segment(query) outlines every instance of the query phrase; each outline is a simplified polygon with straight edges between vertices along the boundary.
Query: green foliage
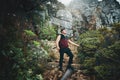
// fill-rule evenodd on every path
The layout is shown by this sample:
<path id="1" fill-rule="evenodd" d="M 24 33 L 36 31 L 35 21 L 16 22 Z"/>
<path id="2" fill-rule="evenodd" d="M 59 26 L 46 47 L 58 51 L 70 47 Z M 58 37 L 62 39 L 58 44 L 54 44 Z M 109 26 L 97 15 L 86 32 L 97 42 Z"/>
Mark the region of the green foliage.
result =
<path id="1" fill-rule="evenodd" d="M 101 78 L 102 76 L 102 80 L 110 80 L 112 78 L 109 76 L 112 76 L 111 71 L 110 69 L 113 68 L 109 65 L 107 65 L 107 66 L 103 64 L 104 65 L 96 66 L 95 69 L 98 73 Z"/>
<path id="2" fill-rule="evenodd" d="M 56 32 L 54 27 L 52 26 L 45 26 L 47 27 L 43 27 L 41 30 L 41 33 L 39 35 L 40 39 L 44 39 L 45 40 L 46 39 L 51 40 L 55 40 L 56 36 Z"/>
<path id="3" fill-rule="evenodd" d="M 49 53 L 50 53 L 50 51 L 49 48 L 50 50 L 50 45 L 47 44 L 48 42 L 47 38 L 46 40 L 41 40 L 41 44 L 44 49 Z"/>
<path id="4" fill-rule="evenodd" d="M 33 37 L 31 36 L 36 36 L 36 34 L 30 30 L 25 30 L 23 31 L 27 34 L 26 35 Z"/>
<path id="5" fill-rule="evenodd" d="M 111 28 L 120 34 L 120 23 L 115 23 L 111 26 L 113 26 L 113 28 Z"/>
<path id="6" fill-rule="evenodd" d="M 43 78 L 41 74 L 39 75 L 37 75 L 37 79 L 39 80 L 43 80 Z"/>
<path id="7" fill-rule="evenodd" d="M 96 60 L 95 58 L 89 58 L 85 59 L 85 60 L 83 64 L 83 66 L 85 66 L 87 68 L 93 68 L 91 67 L 95 66 Z"/>
<path id="8" fill-rule="evenodd" d="M 44 52 L 42 48 L 39 48 L 35 46 L 32 44 L 27 47 L 31 50 L 28 50 L 28 52 L 26 56 L 24 54 L 22 51 L 23 50 L 15 47 L 16 46 L 11 46 L 11 52 L 10 50 L 11 54 L 15 54 L 14 55 L 14 56 L 12 55 L 12 58 L 15 62 L 12 68 L 14 70 L 12 75 L 16 75 L 15 79 L 18 80 L 43 80 L 41 75 L 44 69 L 43 68 L 45 65 L 45 61 L 43 61 L 47 58 L 47 54 L 45 54 L 45 50 Z"/>
<path id="9" fill-rule="evenodd" d="M 95 52 L 96 52 L 100 45 L 102 45 L 102 43 L 104 40 L 103 36 L 101 35 L 99 31 L 89 31 L 80 35 L 79 42 L 81 46 L 81 48 L 79 50 L 80 54 L 78 56 L 80 57 L 81 55 L 81 59 L 85 59 L 86 56 L 94 56 Z M 81 62 L 84 60 L 80 61 L 82 60 L 79 61 Z"/>
<path id="10" fill-rule="evenodd" d="M 28 52 L 26 56 L 21 52 L 23 51 L 18 51 L 20 50 L 14 47 L 11 47 L 12 52 L 16 53 L 16 55 L 12 58 L 16 61 L 18 62 L 14 64 L 13 67 L 13 68 L 16 72 L 13 73 L 16 74 L 17 74 L 16 77 L 17 80 L 43 80 L 41 75 L 44 70 L 45 62 L 46 58 L 47 60 L 47 55 L 48 55 L 45 51 L 45 50 L 40 47 L 40 44 L 39 47 L 38 46 L 37 48 L 38 44 L 34 46 L 34 44 L 31 44 L 27 47 L 31 50 L 28 50 Z M 18 53 L 19 52 L 21 53 Z"/>
<path id="11" fill-rule="evenodd" d="M 46 6 L 48 2 L 56 4 L 57 2 L 57 0 L 22 0 L 16 0 L 5 2 L 7 1 L 1 0 L 0 1 L 0 8 L 5 10 L 1 10 L 0 15 L 0 56 L 0 80 L 43 80 L 41 75 L 44 70 L 47 58 L 48 58 L 48 55 L 46 51 L 41 45 L 39 41 L 37 40 L 36 40 L 38 36 L 36 36 L 40 33 L 41 27 L 44 27 L 44 25 L 48 19 L 49 18 L 47 10 L 48 9 L 50 9 Z M 49 11 L 53 9 L 52 6 Z M 50 38 L 54 38 L 52 36 L 52 34 Z M 51 14 L 54 14 L 54 10 L 53 13 Z M 55 36 L 54 33 L 53 36 Z"/>
<path id="12" fill-rule="evenodd" d="M 34 40 L 33 43 L 33 45 L 38 46 L 40 46 L 40 42 Z"/>
<path id="13" fill-rule="evenodd" d="M 100 34 L 100 32 L 96 30 L 97 31 L 88 31 L 80 35 L 79 42 L 81 46 L 79 49 L 79 52 L 78 57 L 80 58 L 80 62 L 82 65 L 83 66 L 87 69 L 85 70 L 86 72 L 87 70 L 88 74 L 93 74 L 94 72 L 94 67 L 96 64 L 96 58 L 94 56 L 97 51 L 104 40 L 104 36 L 103 38 L 102 34 Z"/>
<path id="14" fill-rule="evenodd" d="M 79 41 L 81 45 L 82 46 L 78 49 L 79 51 L 78 58 L 79 56 L 81 65 L 85 67 L 84 71 L 86 72 L 84 73 L 92 74 L 89 72 L 94 72 L 94 69 L 98 74 L 96 75 L 97 79 L 98 80 L 115 80 L 120 79 L 119 75 L 120 73 L 120 72 L 118 72 L 120 68 L 119 65 L 120 67 L 120 53 L 119 55 L 120 47 L 119 34 L 117 28 L 116 29 L 114 24 L 113 28 L 114 28 L 113 30 L 109 30 L 106 28 L 99 29 L 99 31 L 87 31 L 87 32 L 80 35 L 80 37 Z M 118 25 L 117 26 L 118 28 Z"/>
<path id="15" fill-rule="evenodd" d="M 80 36 L 79 43 L 84 47 L 92 49 L 97 48 L 99 44 L 100 45 L 101 44 L 104 38 L 103 37 L 100 33 L 99 31 L 89 31 L 81 35 Z"/>

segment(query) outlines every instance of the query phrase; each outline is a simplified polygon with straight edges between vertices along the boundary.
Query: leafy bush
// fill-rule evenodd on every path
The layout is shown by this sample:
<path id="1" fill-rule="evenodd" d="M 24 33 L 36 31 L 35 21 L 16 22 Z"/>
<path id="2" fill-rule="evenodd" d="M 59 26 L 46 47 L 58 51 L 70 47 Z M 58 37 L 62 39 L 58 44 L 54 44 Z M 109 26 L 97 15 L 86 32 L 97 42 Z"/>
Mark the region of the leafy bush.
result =
<path id="1" fill-rule="evenodd" d="M 97 80 L 116 80 L 120 79 L 119 74 L 120 74 L 119 69 L 120 71 L 120 54 L 119 56 L 120 45 L 119 36 L 118 38 L 119 33 L 117 29 L 113 26 L 114 29 L 112 30 L 108 30 L 107 28 L 99 29 L 99 31 L 87 31 L 87 32 L 80 35 L 80 37 L 79 41 L 81 45 L 82 46 L 78 49 L 79 51 L 78 57 L 80 58 L 80 62 L 83 68 L 84 67 L 86 68 L 82 69 L 86 72 L 85 73 L 89 74 L 94 73 L 94 69 L 96 73 L 97 71 L 96 78 L 97 76 Z"/>
<path id="2" fill-rule="evenodd" d="M 99 31 L 89 31 L 81 35 L 80 36 L 79 43 L 83 46 L 81 47 L 92 49 L 97 48 L 100 44 L 101 46 L 102 41 L 103 43 L 104 38 L 100 33 Z"/>
<path id="3" fill-rule="evenodd" d="M 2 14 L 6 14 L 6 15 L 0 16 L 0 38 L 0 76 L 0 80 L 43 80 L 42 77 L 41 73 L 43 72 L 45 64 L 48 55 L 46 51 L 39 45 L 41 45 L 38 39 L 38 35 L 40 31 L 41 27 L 43 27 L 43 23 L 44 25 L 47 17 L 48 18 L 47 14 L 48 14 L 46 6 L 49 1 L 51 2 L 55 2 L 56 1 L 46 0 L 36 0 L 38 1 L 31 0 L 15 1 L 17 0 L 7 2 L 3 0 L 0 1 L 2 7 L 0 8 L 3 8 L 5 4 L 6 6 L 6 10 L 1 12 Z M 11 6 L 15 4 L 18 6 Z M 45 13 L 45 16 L 41 14 Z M 50 10 L 53 9 L 51 6 Z M 10 12 L 7 14 L 6 13 L 6 12 Z M 14 15 L 13 13 L 14 10 Z M 9 11 L 8 9 L 9 7 Z M 44 17 L 44 21 L 43 19 Z M 57 1 L 56 2 L 57 4 Z M 21 4 L 18 4 L 19 3 Z"/>
<path id="4" fill-rule="evenodd" d="M 34 40 L 37 39 L 34 37 L 36 37 L 35 33 L 30 30 L 25 30 L 23 33 L 22 38 L 23 36 L 23 41 L 22 39 L 18 39 L 15 41 L 8 42 L 5 46 L 6 46 L 6 49 L 2 50 L 2 55 L 3 55 L 6 60 L 7 58 L 7 60 L 4 65 L 5 69 L 4 67 L 5 70 L 1 71 L 6 73 L 2 74 L 1 72 L 0 76 L 1 74 L 0 79 L 3 80 L 43 80 L 41 74 L 42 74 L 47 63 L 46 64 L 47 57 L 48 59 L 48 55 L 47 53 L 41 46 L 40 42 L 38 40 Z M 4 77 L 1 78 L 1 76 L 2 76 Z M 15 32 L 10 32 L 13 33 Z M 18 38 L 17 36 L 16 38 Z M 1 54 L 0 56 L 1 58 Z"/>
<path id="5" fill-rule="evenodd" d="M 48 57 L 48 55 L 46 51 L 41 47 L 40 48 L 40 44 L 38 47 L 38 43 L 36 47 L 36 45 L 33 44 L 35 43 L 29 43 L 27 53 L 26 55 L 23 53 L 21 48 L 16 48 L 15 46 L 11 46 L 11 52 L 10 50 L 12 58 L 15 62 L 13 66 L 13 75 L 16 75 L 15 79 L 18 80 L 43 80 L 41 75 L 44 70 L 46 63 L 47 65 L 46 61 Z M 12 55 L 13 53 L 14 55 L 14 56 Z"/>
<path id="6" fill-rule="evenodd" d="M 36 36 L 36 34 L 30 30 L 24 30 L 25 34 L 32 37 L 32 36 Z"/>
<path id="7" fill-rule="evenodd" d="M 46 39 L 51 40 L 55 40 L 56 36 L 56 34 L 55 27 L 51 26 L 46 26 L 45 28 L 44 26 L 41 30 L 41 34 L 40 32 L 39 37 L 40 39 L 44 39 L 45 40 Z"/>
<path id="8" fill-rule="evenodd" d="M 88 31 L 80 35 L 79 42 L 81 46 L 79 49 L 79 53 L 78 56 L 80 59 L 80 63 L 81 63 L 83 67 L 86 67 L 84 68 L 88 70 L 85 70 L 89 73 L 87 74 L 93 74 L 94 72 L 94 67 L 96 64 L 96 58 L 94 56 L 102 43 L 104 41 L 104 37 L 103 37 L 101 33 L 100 35 L 100 32 L 96 30 L 97 31 Z"/>
<path id="9" fill-rule="evenodd" d="M 40 42 L 34 40 L 33 42 L 34 46 L 40 46 Z"/>

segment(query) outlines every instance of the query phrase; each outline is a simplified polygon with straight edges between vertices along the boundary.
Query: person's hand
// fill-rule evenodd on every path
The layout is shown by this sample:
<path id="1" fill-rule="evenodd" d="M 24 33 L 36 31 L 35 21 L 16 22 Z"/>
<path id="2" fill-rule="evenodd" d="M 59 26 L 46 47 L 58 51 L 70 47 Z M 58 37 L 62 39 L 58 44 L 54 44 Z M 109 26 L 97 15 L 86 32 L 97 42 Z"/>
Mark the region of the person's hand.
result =
<path id="1" fill-rule="evenodd" d="M 77 45 L 76 43 L 75 46 L 79 47 L 78 43 Z"/>
<path id="2" fill-rule="evenodd" d="M 78 47 L 79 47 L 78 43 L 77 46 Z"/>

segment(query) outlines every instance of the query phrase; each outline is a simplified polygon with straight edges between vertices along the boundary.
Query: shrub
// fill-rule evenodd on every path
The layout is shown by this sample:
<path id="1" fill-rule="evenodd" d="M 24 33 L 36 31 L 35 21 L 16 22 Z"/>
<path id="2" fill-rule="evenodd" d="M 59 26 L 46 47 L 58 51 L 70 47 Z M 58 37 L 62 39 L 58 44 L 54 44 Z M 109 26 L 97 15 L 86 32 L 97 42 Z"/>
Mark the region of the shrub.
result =
<path id="1" fill-rule="evenodd" d="M 47 27 L 43 27 L 40 31 L 42 32 L 39 34 L 39 38 L 45 40 L 45 39 L 50 40 L 55 40 L 56 36 L 56 32 L 54 27 L 52 26 L 45 26 Z"/>
<path id="2" fill-rule="evenodd" d="M 81 45 L 82 46 L 78 49 L 79 51 L 78 57 L 80 58 L 80 62 L 83 68 L 84 66 L 84 69 L 82 69 L 86 72 L 85 73 L 90 75 L 90 74 L 94 73 L 94 74 L 97 73 L 96 75 L 97 79 L 98 80 L 116 80 L 120 79 L 119 74 L 120 74 L 119 69 L 120 71 L 120 57 L 119 53 L 120 47 L 120 42 L 118 36 L 119 35 L 117 30 L 118 29 L 109 30 L 106 28 L 102 29 L 98 30 L 100 31 L 87 31 L 87 32 L 80 35 L 80 37 L 79 41 Z M 95 73 L 93 72 L 95 71 Z"/>

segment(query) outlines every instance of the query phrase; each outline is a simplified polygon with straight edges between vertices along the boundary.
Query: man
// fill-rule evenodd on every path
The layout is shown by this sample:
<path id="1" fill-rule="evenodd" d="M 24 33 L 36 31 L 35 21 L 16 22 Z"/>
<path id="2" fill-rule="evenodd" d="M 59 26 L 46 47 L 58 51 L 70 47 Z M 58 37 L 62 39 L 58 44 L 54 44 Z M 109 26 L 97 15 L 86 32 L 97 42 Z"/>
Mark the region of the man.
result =
<path id="1" fill-rule="evenodd" d="M 65 53 L 69 56 L 69 60 L 67 68 L 70 68 L 73 60 L 73 55 L 70 49 L 69 48 L 68 43 L 72 44 L 76 46 L 80 46 L 77 44 L 76 44 L 66 37 L 67 32 L 66 32 L 65 28 L 62 28 L 61 30 L 61 34 L 57 36 L 56 42 L 57 50 L 58 50 L 60 54 L 59 65 L 59 70 L 63 71 L 62 70 L 62 65 L 64 54 Z"/>

